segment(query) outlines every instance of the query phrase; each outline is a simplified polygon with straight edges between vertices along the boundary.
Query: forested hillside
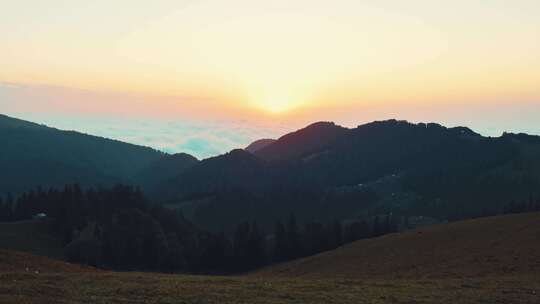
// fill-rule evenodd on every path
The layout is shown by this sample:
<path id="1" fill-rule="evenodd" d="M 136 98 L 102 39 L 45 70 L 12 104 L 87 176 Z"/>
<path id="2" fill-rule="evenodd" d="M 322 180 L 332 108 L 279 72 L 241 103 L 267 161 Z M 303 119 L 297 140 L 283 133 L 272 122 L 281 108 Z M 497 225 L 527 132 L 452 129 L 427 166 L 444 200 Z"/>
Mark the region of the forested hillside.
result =
<path id="1" fill-rule="evenodd" d="M 19 193 L 40 186 L 45 188 L 50 186 L 61 187 L 70 183 L 78 183 L 85 186 L 112 185 L 119 182 L 143 183 L 147 180 L 139 180 L 140 172 L 167 157 L 164 153 L 145 147 L 138 146 L 104 138 L 92 136 L 71 131 L 64 131 L 0 115 L 0 194 Z M 159 177 L 159 173 L 154 173 L 154 177 Z"/>
<path id="2" fill-rule="evenodd" d="M 372 218 L 377 215 L 393 213 L 403 217 L 426 216 L 438 221 L 443 221 L 498 214 L 511 202 L 522 202 L 538 196 L 540 187 L 540 137 L 521 134 L 505 134 L 500 137 L 484 137 L 465 127 L 447 128 L 437 124 L 413 124 L 403 121 L 391 120 L 371 123 L 348 129 L 329 123 L 317 123 L 287 135 L 255 152 L 255 156 L 237 151 L 203 161 L 162 186 L 159 199 L 174 208 L 179 208 L 196 223 L 213 230 L 232 229 L 239 220 L 258 220 L 266 227 L 271 227 L 273 221 L 294 212 L 302 222 L 311 220 L 329 222 L 335 219 L 353 221 Z"/>

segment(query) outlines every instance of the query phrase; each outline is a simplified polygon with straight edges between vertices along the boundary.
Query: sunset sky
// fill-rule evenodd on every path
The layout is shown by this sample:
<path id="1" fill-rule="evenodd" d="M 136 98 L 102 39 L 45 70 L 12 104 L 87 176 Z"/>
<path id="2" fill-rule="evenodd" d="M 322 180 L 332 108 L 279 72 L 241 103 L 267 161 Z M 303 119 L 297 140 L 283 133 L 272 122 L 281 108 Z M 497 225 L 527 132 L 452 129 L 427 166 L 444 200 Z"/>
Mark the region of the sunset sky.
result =
<path id="1" fill-rule="evenodd" d="M 254 139 L 278 136 L 318 120 L 331 120 L 346 126 L 353 126 L 373 120 L 394 118 L 415 121 L 434 121 L 451 126 L 466 125 L 485 135 L 498 136 L 504 131 L 540 133 L 540 0 L 460 0 L 448 1 L 426 0 L 287 1 L 227 0 L 206 1 L 158 0 L 154 1 L 120 0 L 69 1 L 51 0 L 0 0 L 0 113 L 55 126 L 147 145 L 170 152 L 188 152 L 200 157 L 212 156 L 247 144 Z"/>

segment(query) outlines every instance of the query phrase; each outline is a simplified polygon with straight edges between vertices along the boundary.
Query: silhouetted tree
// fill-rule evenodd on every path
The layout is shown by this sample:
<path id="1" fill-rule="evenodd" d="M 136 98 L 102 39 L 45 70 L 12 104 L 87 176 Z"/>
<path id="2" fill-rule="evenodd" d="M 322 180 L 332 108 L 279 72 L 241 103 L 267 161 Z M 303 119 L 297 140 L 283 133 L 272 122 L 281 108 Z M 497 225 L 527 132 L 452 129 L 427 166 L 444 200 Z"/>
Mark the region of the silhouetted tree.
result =
<path id="1" fill-rule="evenodd" d="M 374 217 L 373 223 L 372 236 L 375 237 L 380 236 L 385 233 L 381 225 L 379 216 L 378 215 Z"/>
<path id="2" fill-rule="evenodd" d="M 265 263 L 264 237 L 259 229 L 255 220 L 251 226 L 250 233 L 247 246 L 247 251 L 248 259 L 247 263 L 249 268 L 255 268 L 260 266 Z"/>
<path id="3" fill-rule="evenodd" d="M 368 224 L 365 220 L 361 220 L 363 221 L 358 221 L 351 223 L 346 226 L 344 235 L 345 243 L 349 243 L 358 240 L 370 237 L 371 236 L 371 231 Z"/>
<path id="4" fill-rule="evenodd" d="M 336 219 L 333 223 L 331 227 L 330 236 L 331 236 L 330 241 L 330 245 L 332 249 L 336 248 L 342 245 L 343 243 L 343 227 L 340 221 Z"/>
<path id="5" fill-rule="evenodd" d="M 282 222 L 278 220 L 275 225 L 274 240 L 274 261 L 277 262 L 285 261 L 289 256 L 288 250 L 289 250 L 287 234 L 285 227 Z"/>
<path id="6" fill-rule="evenodd" d="M 293 259 L 301 256 L 302 250 L 300 239 L 299 231 L 295 215 L 291 213 L 287 227 L 287 238 L 288 248 L 287 253 L 288 251 L 287 259 Z"/>

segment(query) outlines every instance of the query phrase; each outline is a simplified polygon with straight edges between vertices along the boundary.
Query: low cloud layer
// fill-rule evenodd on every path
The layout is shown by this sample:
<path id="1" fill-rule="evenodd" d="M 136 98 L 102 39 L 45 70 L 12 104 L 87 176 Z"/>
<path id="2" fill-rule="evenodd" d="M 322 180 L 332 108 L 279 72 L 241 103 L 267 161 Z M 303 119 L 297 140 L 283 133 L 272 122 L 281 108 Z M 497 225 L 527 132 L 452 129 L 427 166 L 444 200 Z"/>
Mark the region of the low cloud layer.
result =
<path id="1" fill-rule="evenodd" d="M 112 118 L 76 116 L 48 116 L 36 114 L 29 114 L 22 118 L 67 130 L 75 130 L 85 133 L 119 140 L 127 142 L 151 147 L 169 153 L 188 153 L 201 159 L 221 154 L 237 148 L 243 148 L 256 139 L 268 137 L 278 137 L 284 132 L 270 126 L 254 126 L 246 122 L 222 121 L 191 121 L 187 119 L 162 121 L 151 119 L 147 120 L 124 118 Z"/>
<path id="2" fill-rule="evenodd" d="M 183 107 L 181 111 L 161 113 L 160 104 L 164 103 L 163 99 L 138 99 L 132 96 L 117 94 L 108 94 L 58 87 L 12 84 L 0 82 L 0 113 L 65 130 L 73 130 L 93 135 L 100 136 L 151 147 L 169 153 L 188 153 L 200 158 L 204 158 L 224 153 L 236 148 L 243 148 L 253 141 L 265 137 L 277 137 L 290 130 L 282 127 L 276 122 L 261 123 L 251 119 L 236 119 L 218 115 L 219 111 L 206 112 L 196 109 Z M 177 105 L 185 102 L 178 98 Z M 170 98 L 166 102 L 173 103 Z M 191 106 L 197 102 L 189 102 Z M 132 107 L 137 106 L 136 112 Z"/>
<path id="3" fill-rule="evenodd" d="M 350 127 L 376 120 L 381 120 L 393 118 L 404 119 L 414 122 L 436 122 L 449 126 L 467 126 L 484 135 L 497 137 L 506 131 L 539 134 L 540 101 L 533 100 L 529 101 L 513 102 L 504 101 L 492 102 L 431 105 L 400 105 L 389 107 L 381 105 L 359 105 L 347 107 L 331 107 L 305 112 L 299 116 L 266 118 L 255 117 L 238 112 L 224 112 L 214 108 L 210 110 L 197 108 L 197 102 L 181 98 L 151 99 L 129 95 L 99 93 L 81 90 L 57 87 L 0 83 L 0 113 L 66 130 L 74 130 L 85 133 L 151 147 L 169 153 L 185 152 L 200 158 L 205 158 L 224 153 L 236 148 L 243 148 L 253 141 L 262 138 L 275 138 L 320 120 L 331 121 Z"/>

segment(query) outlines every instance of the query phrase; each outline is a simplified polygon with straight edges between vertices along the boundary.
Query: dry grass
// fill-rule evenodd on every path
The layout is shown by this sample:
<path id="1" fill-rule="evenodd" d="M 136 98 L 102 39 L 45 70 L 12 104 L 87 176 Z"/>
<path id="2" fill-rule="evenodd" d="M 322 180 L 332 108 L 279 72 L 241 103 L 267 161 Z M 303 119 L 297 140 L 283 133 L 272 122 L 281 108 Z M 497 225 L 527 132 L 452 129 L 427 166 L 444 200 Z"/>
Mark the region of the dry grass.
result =
<path id="1" fill-rule="evenodd" d="M 540 213 L 522 214 L 476 219 L 402 233 L 388 235 L 378 238 L 359 241 L 319 255 L 267 268 L 252 275 L 266 277 L 286 277 L 321 278 L 335 277 L 354 279 L 416 279 L 478 277 L 490 277 L 527 274 L 531 275 L 540 274 Z"/>
<path id="2" fill-rule="evenodd" d="M 33 253 L 39 255 L 59 259 L 63 258 L 63 244 L 61 239 L 60 239 L 50 232 L 50 221 L 36 221 L 30 220 L 28 221 L 24 221 L 9 223 L 0 223 L 0 249 L 7 249 Z"/>
<path id="3" fill-rule="evenodd" d="M 267 279 L 244 277 L 214 277 L 136 273 L 95 273 L 45 273 L 41 274 L 27 273 L 0 273 L 0 303 L 172 303 L 219 303 L 223 304 L 228 303 L 539 303 L 540 279 L 536 276 L 519 276 L 473 279 L 415 280 L 367 280 L 363 281 L 338 279 L 319 280 L 301 279 Z"/>
<path id="4" fill-rule="evenodd" d="M 178 304 L 277 303 L 435 303 L 540 303 L 540 282 L 538 246 L 540 246 L 540 213 L 469 221 L 407 233 L 359 242 L 332 252 L 282 265 L 244 276 L 226 277 L 107 272 L 11 251 L 0 251 L 0 303 L 173 303 Z"/>

